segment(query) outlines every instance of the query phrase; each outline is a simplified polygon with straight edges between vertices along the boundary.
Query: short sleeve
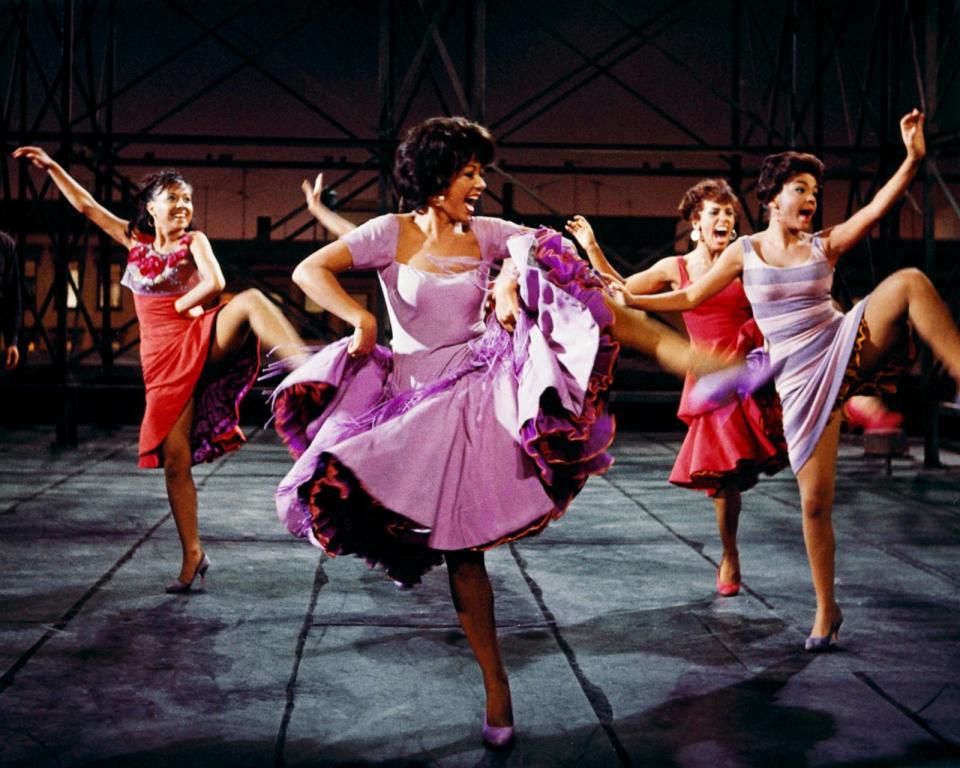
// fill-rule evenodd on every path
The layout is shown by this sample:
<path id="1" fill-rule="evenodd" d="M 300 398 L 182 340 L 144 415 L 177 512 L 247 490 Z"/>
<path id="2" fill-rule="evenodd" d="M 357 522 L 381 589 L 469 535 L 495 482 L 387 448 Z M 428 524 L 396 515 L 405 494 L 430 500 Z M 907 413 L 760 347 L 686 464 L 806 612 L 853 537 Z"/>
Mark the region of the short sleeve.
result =
<path id="1" fill-rule="evenodd" d="M 483 260 L 487 262 L 497 262 L 508 256 L 507 241 L 513 236 L 529 230 L 525 227 L 502 219 L 490 217 L 472 217 L 470 225 L 479 243 Z"/>
<path id="2" fill-rule="evenodd" d="M 341 237 L 351 253 L 353 269 L 381 269 L 392 263 L 395 259 L 399 229 L 399 223 L 395 215 L 387 214 L 370 220 Z"/>

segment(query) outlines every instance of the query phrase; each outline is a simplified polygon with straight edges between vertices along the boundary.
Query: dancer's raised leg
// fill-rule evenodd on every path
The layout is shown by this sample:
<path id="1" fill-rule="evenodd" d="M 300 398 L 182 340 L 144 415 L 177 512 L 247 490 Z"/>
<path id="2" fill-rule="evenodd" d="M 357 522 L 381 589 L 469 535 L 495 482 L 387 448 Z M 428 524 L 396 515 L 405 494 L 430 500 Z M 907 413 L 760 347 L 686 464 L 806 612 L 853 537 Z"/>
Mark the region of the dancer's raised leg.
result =
<path id="1" fill-rule="evenodd" d="M 732 364 L 733 360 L 725 360 L 712 355 L 694 351 L 688 340 L 668 326 L 641 311 L 622 306 L 609 299 L 607 305 L 614 315 L 613 338 L 623 345 L 641 352 L 652 358 L 662 368 L 682 377 L 689 371 L 699 376 L 720 370 Z"/>
<path id="2" fill-rule="evenodd" d="M 864 312 L 864 320 L 869 331 L 869 337 L 861 350 L 861 369 L 870 372 L 880 365 L 906 328 L 904 320 L 908 319 L 922 340 L 929 345 L 934 354 L 944 365 L 954 380 L 960 383 L 960 335 L 949 309 L 927 276 L 918 269 L 908 268 L 896 272 L 882 281 L 871 294 Z"/>
<path id="3" fill-rule="evenodd" d="M 232 357 L 241 348 L 251 330 L 259 339 L 265 351 L 275 350 L 275 354 L 281 359 L 286 360 L 300 356 L 305 352 L 303 341 L 281 311 L 257 289 L 247 289 L 230 300 L 217 315 L 215 336 L 209 359 L 216 364 Z"/>

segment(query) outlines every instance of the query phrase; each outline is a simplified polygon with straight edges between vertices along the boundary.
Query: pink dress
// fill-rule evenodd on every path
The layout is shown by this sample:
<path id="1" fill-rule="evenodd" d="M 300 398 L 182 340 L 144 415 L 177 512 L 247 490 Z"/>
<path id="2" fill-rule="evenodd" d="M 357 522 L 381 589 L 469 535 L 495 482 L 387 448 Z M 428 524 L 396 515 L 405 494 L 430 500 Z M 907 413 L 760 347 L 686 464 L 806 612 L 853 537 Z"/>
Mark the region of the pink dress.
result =
<path id="1" fill-rule="evenodd" d="M 176 250 L 165 254 L 155 250 L 152 236 L 140 235 L 140 240 L 129 252 L 126 270 L 121 282 L 133 291 L 140 331 L 140 355 L 146 394 L 146 404 L 139 437 L 139 467 L 156 469 L 162 465 L 161 445 L 192 397 L 195 404 L 190 436 L 193 464 L 210 461 L 226 452 L 238 448 L 246 439 L 239 426 L 239 405 L 255 381 L 259 371 L 259 343 L 252 335 L 235 357 L 214 374 L 204 374 L 217 314 L 224 305 L 213 308 L 194 318 L 181 314 L 174 309 L 175 301 L 197 283 L 199 275 L 189 248 L 193 235 L 187 232 Z"/>
<path id="2" fill-rule="evenodd" d="M 392 333 L 391 350 L 379 346 L 365 359 L 351 359 L 346 352 L 349 338 L 329 345 L 285 379 L 274 395 L 275 425 L 297 461 L 276 491 L 278 515 L 290 530 L 333 555 L 353 553 L 383 567 L 397 583 L 416 584 L 424 572 L 441 561 L 441 551 L 488 548 L 538 531 L 562 514 L 591 474 L 605 471 L 613 461 L 606 451 L 615 434 L 605 401 L 619 347 L 608 335 L 612 318 L 602 299 L 601 285 L 558 234 L 545 229 L 535 234 L 496 218 L 474 217 L 470 227 L 480 245 L 481 259 L 436 259 L 440 272 L 423 271 L 395 260 L 400 223 L 396 215 L 376 217 L 344 237 L 356 269 L 377 269 L 388 308 Z M 520 299 L 526 311 L 513 335 L 504 331 L 494 317 L 483 318 L 491 268 L 507 255 L 508 244 L 520 270 Z"/>
<path id="3" fill-rule="evenodd" d="M 787 450 L 784 438 L 779 400 L 769 385 L 750 396 L 738 397 L 728 404 L 705 411 L 692 408 L 688 399 L 696 378 L 687 374 L 677 416 L 688 424 L 688 432 L 682 444 L 669 479 L 675 485 L 704 491 L 713 496 L 726 486 L 733 485 L 744 491 L 755 485 L 761 472 L 772 475 L 787 465 Z M 682 313 L 693 346 L 719 354 L 747 351 L 764 343 L 754 320 L 741 281 L 735 280 L 719 293 L 692 310 Z M 682 289 L 690 283 L 684 257 L 677 257 Z"/>

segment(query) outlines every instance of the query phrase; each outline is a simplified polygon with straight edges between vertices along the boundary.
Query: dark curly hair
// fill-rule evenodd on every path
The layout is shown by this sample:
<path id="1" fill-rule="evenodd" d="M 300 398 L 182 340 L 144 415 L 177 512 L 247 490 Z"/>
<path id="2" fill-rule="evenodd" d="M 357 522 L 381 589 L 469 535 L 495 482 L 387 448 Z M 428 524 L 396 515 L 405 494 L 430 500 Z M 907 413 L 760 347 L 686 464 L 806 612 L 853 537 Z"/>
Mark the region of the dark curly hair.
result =
<path id="1" fill-rule="evenodd" d="M 822 189 L 825 167 L 822 161 L 813 154 L 787 151 L 764 157 L 762 162 L 756 189 L 756 195 L 760 203 L 766 207 L 779 193 L 784 185 L 790 178 L 803 173 L 810 173 L 816 180 L 818 188 Z"/>
<path id="2" fill-rule="evenodd" d="M 127 226 L 127 234 L 132 237 L 137 232 L 149 235 L 155 234 L 155 230 L 152 217 L 147 210 L 147 204 L 155 197 L 157 193 L 170 186 L 177 185 L 184 185 L 192 190 L 192 186 L 179 171 L 172 169 L 163 169 L 142 179 L 135 197 L 137 205 L 137 213 Z"/>
<path id="3" fill-rule="evenodd" d="M 678 206 L 678 211 L 684 221 L 690 222 L 695 214 L 700 212 L 702 203 L 706 200 L 722 204 L 730 204 L 734 209 L 735 216 L 738 221 L 741 215 L 741 207 L 735 192 L 724 179 L 704 179 L 687 190 L 684 194 Z"/>
<path id="4" fill-rule="evenodd" d="M 394 187 L 399 198 L 401 211 L 424 211 L 430 198 L 446 188 L 456 173 L 474 159 L 484 166 L 493 161 L 495 143 L 486 127 L 462 117 L 434 117 L 410 128 L 396 151 L 393 178 Z"/>

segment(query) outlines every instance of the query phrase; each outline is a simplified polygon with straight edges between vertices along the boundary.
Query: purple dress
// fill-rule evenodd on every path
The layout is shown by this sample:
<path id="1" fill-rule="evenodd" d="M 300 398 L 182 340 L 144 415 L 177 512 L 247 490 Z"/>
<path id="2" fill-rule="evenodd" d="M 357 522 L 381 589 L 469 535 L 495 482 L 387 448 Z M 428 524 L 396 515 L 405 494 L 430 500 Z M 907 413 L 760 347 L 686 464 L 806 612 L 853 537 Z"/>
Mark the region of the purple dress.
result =
<path id="1" fill-rule="evenodd" d="M 278 515 L 288 528 L 333 555 L 353 553 L 383 567 L 397 583 L 416 584 L 424 572 L 441 561 L 441 551 L 487 548 L 536 532 L 561 515 L 591 474 L 604 472 L 613 462 L 606 450 L 614 436 L 614 421 L 605 409 L 618 347 L 609 334 L 612 318 L 602 299 L 601 285 L 558 234 L 547 229 L 534 233 L 499 219 L 476 216 L 469 225 L 480 246 L 481 258 L 435 259 L 439 272 L 427 272 L 395 261 L 400 218 L 389 214 L 370 221 L 344 237 L 356 269 L 377 269 L 388 308 L 392 332 L 391 350 L 380 346 L 364 360 L 347 356 L 348 338 L 328 345 L 283 381 L 274 396 L 275 425 L 297 461 L 276 491 Z M 503 330 L 493 316 L 483 319 L 491 269 L 509 253 L 520 270 L 520 299 L 526 311 L 513 335 Z"/>

